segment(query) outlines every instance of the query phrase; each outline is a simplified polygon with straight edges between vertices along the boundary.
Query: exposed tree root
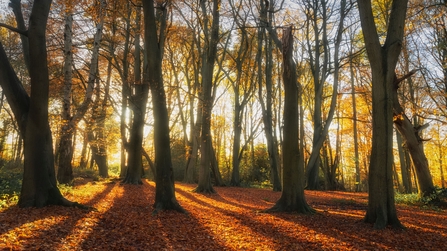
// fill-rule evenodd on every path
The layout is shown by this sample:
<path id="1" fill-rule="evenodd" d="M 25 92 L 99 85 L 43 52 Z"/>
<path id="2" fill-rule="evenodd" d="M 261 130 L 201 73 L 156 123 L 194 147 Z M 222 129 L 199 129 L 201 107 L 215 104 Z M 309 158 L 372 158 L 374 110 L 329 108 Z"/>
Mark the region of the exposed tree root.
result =
<path id="1" fill-rule="evenodd" d="M 154 205 L 154 210 L 151 215 L 155 215 L 159 213 L 158 212 L 166 210 L 172 210 L 176 211 L 180 213 L 188 214 L 188 212 L 182 207 L 180 205 L 174 198 L 171 202 L 156 202 Z"/>
<path id="2" fill-rule="evenodd" d="M 215 194 L 216 192 L 212 186 L 207 188 L 202 187 L 198 186 L 196 188 L 191 191 L 197 193 L 211 194 Z"/>
<path id="3" fill-rule="evenodd" d="M 282 212 L 298 213 L 302 214 L 315 214 L 316 212 L 315 210 L 308 205 L 306 201 L 302 201 L 301 203 L 288 203 L 283 199 L 279 199 L 274 206 L 268 209 L 262 211 L 267 213 Z"/>
<path id="4" fill-rule="evenodd" d="M 94 211 L 99 211 L 96 208 L 84 205 L 77 202 L 73 202 L 66 199 L 67 198 L 62 197 L 59 205 L 67 207 L 72 207 L 81 209 L 85 210 Z"/>

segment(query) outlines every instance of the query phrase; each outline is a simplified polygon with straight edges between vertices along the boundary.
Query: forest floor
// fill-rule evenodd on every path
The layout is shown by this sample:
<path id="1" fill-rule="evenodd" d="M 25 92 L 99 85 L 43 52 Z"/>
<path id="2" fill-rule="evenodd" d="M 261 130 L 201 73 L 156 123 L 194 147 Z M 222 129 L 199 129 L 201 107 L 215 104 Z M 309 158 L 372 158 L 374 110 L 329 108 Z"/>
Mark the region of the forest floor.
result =
<path id="1" fill-rule="evenodd" d="M 93 211 L 55 206 L 41 208 L 21 209 L 15 206 L 0 210 L 0 250 L 447 250 L 447 211 L 427 209 L 415 206 L 397 205 L 398 215 L 406 230 L 400 230 L 389 228 L 382 230 L 374 230 L 372 225 L 362 222 L 366 210 L 367 193 L 306 191 L 307 202 L 318 212 L 313 215 L 303 215 L 292 213 L 263 213 L 262 210 L 273 206 L 281 193 L 265 189 L 225 187 L 215 187 L 217 194 L 205 195 L 191 192 L 195 185 L 176 183 L 176 196 L 179 202 L 189 213 L 185 214 L 169 211 L 164 211 L 152 216 L 152 205 L 154 201 L 155 186 L 153 182 L 144 181 L 142 186 L 122 185 L 118 182 L 90 182 L 76 185 L 73 189 L 65 192 L 66 198 L 98 209 Z"/>

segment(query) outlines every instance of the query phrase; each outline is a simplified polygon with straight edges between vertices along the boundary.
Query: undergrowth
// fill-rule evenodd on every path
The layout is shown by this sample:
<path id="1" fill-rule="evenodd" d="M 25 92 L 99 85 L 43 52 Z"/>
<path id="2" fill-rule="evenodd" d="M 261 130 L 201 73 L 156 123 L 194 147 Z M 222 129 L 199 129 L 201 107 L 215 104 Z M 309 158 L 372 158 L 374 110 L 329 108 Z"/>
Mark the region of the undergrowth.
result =
<path id="1" fill-rule="evenodd" d="M 436 187 L 434 192 L 428 196 L 420 197 L 418 193 L 405 194 L 399 193 L 395 193 L 395 202 L 398 204 L 402 204 L 416 206 L 429 209 L 438 210 L 447 208 L 447 188 L 442 188 Z"/>

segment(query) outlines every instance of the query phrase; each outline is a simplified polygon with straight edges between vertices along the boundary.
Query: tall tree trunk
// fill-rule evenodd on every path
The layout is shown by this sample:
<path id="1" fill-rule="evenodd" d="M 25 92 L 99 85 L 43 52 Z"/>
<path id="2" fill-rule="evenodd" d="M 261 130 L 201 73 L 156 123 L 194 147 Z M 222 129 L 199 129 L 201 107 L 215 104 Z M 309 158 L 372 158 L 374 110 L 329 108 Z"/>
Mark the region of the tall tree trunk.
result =
<path id="1" fill-rule="evenodd" d="M 323 41 L 318 40 L 320 29 L 318 26 L 319 20 L 316 13 L 318 8 L 318 4 L 313 10 L 315 13 L 312 21 L 316 39 L 315 48 L 320 48 L 320 41 L 324 49 L 323 54 L 324 61 L 320 63 L 320 52 L 316 49 L 314 59 L 315 63 L 312 70 L 315 85 L 314 112 L 313 116 L 314 122 L 314 131 L 312 151 L 309 160 L 306 171 L 307 173 L 307 189 L 315 190 L 319 188 L 319 181 L 320 151 L 327 137 L 328 133 L 336 108 L 336 104 L 338 93 L 338 83 L 340 66 L 339 55 L 340 45 L 342 41 L 342 37 L 344 30 L 344 20 L 347 14 L 346 0 L 342 0 L 340 3 L 340 20 L 338 26 L 334 49 L 334 77 L 331 101 L 329 111 L 326 119 L 323 124 L 322 114 L 323 94 L 323 87 L 326 80 L 329 63 L 329 48 L 327 34 L 327 26 L 326 1 L 321 1 L 322 17 L 322 33 Z M 309 49 L 311 48 L 309 44 Z"/>
<path id="2" fill-rule="evenodd" d="M 283 76 L 285 97 L 284 104 L 284 130 L 283 153 L 283 190 L 280 198 L 273 207 L 267 211 L 283 211 L 305 213 L 311 213 L 315 211 L 306 203 L 304 193 L 304 171 L 303 166 L 300 166 L 298 161 L 300 153 L 298 146 L 298 95 L 296 65 L 293 59 L 293 42 L 292 27 L 288 27 L 284 32 L 282 40 L 283 67 L 284 65 Z"/>
<path id="3" fill-rule="evenodd" d="M 129 75 L 129 64 L 128 59 L 130 40 L 130 20 L 132 12 L 132 8 L 130 6 L 130 2 L 128 2 L 126 6 L 127 10 L 126 25 L 125 39 L 123 55 L 122 64 L 122 70 L 119 70 L 120 75 L 122 83 L 121 90 L 121 101 L 120 128 L 121 143 L 120 156 L 120 178 L 125 178 L 127 171 L 127 156 L 126 152 L 129 144 L 127 136 L 127 123 L 126 123 L 128 112 L 128 104 L 131 94 L 128 75 Z M 118 65 L 118 60 L 114 53 L 113 57 Z M 135 30 L 135 34 L 138 34 L 139 30 Z"/>
<path id="4" fill-rule="evenodd" d="M 268 151 L 270 168 L 272 173 L 272 179 L 273 191 L 281 191 L 282 189 L 281 180 L 279 174 L 280 163 L 278 150 L 277 141 L 273 132 L 272 99 L 273 99 L 272 95 L 273 91 L 272 76 L 273 65 L 272 56 L 273 49 L 272 42 L 272 37 L 267 37 L 265 33 L 266 28 L 262 26 L 258 29 L 257 39 L 258 44 L 256 57 L 258 80 L 258 95 L 262 110 L 262 116 L 264 127 L 264 131 L 267 143 L 267 147 Z M 273 6 L 266 6 L 264 1 L 260 1 L 260 12 L 261 20 L 268 23 L 267 12 L 273 10 Z M 263 51 L 262 46 L 265 40 L 265 68 L 263 71 L 262 54 Z M 263 76 L 265 73 L 265 102 L 264 100 L 263 85 L 264 80 Z"/>
<path id="5" fill-rule="evenodd" d="M 62 123 L 61 132 L 57 156 L 58 158 L 58 166 L 63 168 L 59 168 L 58 171 L 59 182 L 66 184 L 71 183 L 73 179 L 72 163 L 73 155 L 73 142 L 74 128 L 70 127 L 71 113 L 71 105 L 73 62 L 72 39 L 73 16 L 71 8 L 66 7 L 65 17 L 64 40 L 64 79 L 62 107 Z"/>
<path id="6" fill-rule="evenodd" d="M 145 41 L 145 50 L 147 54 L 148 63 L 145 68 L 144 77 L 144 82 L 148 82 L 151 91 L 154 116 L 154 142 L 155 148 L 156 182 L 155 201 L 154 205 L 155 211 L 173 209 L 184 213 L 184 210 L 178 203 L 175 197 L 174 178 L 171 156 L 169 128 L 169 119 L 163 82 L 162 71 L 163 50 L 165 39 L 167 12 L 167 2 L 161 3 L 157 3 L 156 10 L 153 0 L 143 1 L 144 20 L 145 32 L 144 31 Z M 154 14 L 157 10 L 157 15 Z"/>
<path id="7" fill-rule="evenodd" d="M 408 0 L 394 0 L 392 4 L 385 43 L 381 45 L 377 31 L 370 1 L 364 1 L 357 1 L 365 44 L 372 72 L 372 106 L 373 110 L 372 115 L 373 123 L 372 150 L 371 154 L 368 181 L 369 185 L 368 204 L 365 221 L 369 223 L 374 223 L 374 227 L 378 229 L 382 229 L 389 225 L 401 228 L 402 226 L 397 216 L 395 205 L 392 171 L 393 159 L 393 96 L 395 77 L 395 69 L 401 49 L 403 37 Z"/>
<path id="8" fill-rule="evenodd" d="M 141 178 L 143 174 L 142 155 L 142 149 L 145 120 L 149 90 L 148 82 L 141 83 L 141 65 L 140 34 L 136 32 L 134 46 L 135 44 L 134 56 L 135 60 L 134 65 L 134 70 L 135 82 L 134 87 L 135 93 L 131 98 L 131 109 L 133 113 L 132 122 L 128 146 L 128 151 L 127 168 L 125 177 L 122 183 L 129 184 L 142 184 Z M 139 30 L 141 17 L 141 7 L 137 7 L 136 18 L 135 23 L 136 21 L 137 30 Z M 145 55 L 145 61 L 148 60 Z"/>
<path id="9" fill-rule="evenodd" d="M 60 142 L 59 152 L 59 158 L 64 157 L 68 158 L 73 156 L 73 150 L 72 143 L 73 133 L 77 125 L 87 112 L 91 102 L 94 91 L 95 84 L 98 76 L 98 67 L 100 44 L 103 32 L 104 20 L 107 4 L 105 0 L 101 0 L 99 7 L 99 21 L 96 27 L 96 32 L 94 36 L 93 47 L 86 92 L 85 93 L 83 102 L 77 107 L 76 112 L 66 123 L 62 128 L 61 135 L 64 135 Z M 73 176 L 71 160 L 65 159 L 66 160 L 59 159 L 57 178 L 60 184 L 70 184 L 73 180 Z M 67 30 L 67 23 L 65 31 L 68 36 L 73 34 Z M 71 37 L 65 37 L 69 40 L 65 41 L 71 44 Z M 67 45 L 66 50 L 70 49 L 71 45 Z M 70 142 L 63 142 L 62 139 L 72 141 Z M 73 53 L 70 51 L 65 51 L 65 53 Z M 71 75 L 70 71 L 64 73 Z M 65 60 L 69 60 L 71 59 L 66 57 Z M 67 22 L 73 20 L 66 19 Z M 69 84 L 72 82 L 67 82 L 64 84 Z M 65 70 L 69 70 L 66 67 Z"/>
<path id="10" fill-rule="evenodd" d="M 201 142 L 200 152 L 201 154 L 199 170 L 199 177 L 198 186 L 193 191 L 205 193 L 215 193 L 211 183 L 210 170 L 212 163 L 212 158 L 213 151 L 211 141 L 211 120 L 213 101 L 212 93 L 213 81 L 214 66 L 217 56 L 217 46 L 219 39 L 220 0 L 212 0 L 212 17 L 211 26 L 209 23 L 209 14 L 207 10 L 207 1 L 201 0 L 200 4 L 204 20 L 203 21 L 203 27 L 206 38 L 205 51 L 202 57 L 202 85 L 201 94 L 202 104 L 201 108 L 202 116 L 201 134 L 200 138 Z"/>
<path id="11" fill-rule="evenodd" d="M 396 138 L 398 149 L 400 164 L 401 173 L 403 188 L 403 192 L 406 193 L 410 193 L 412 192 L 411 183 L 411 178 L 409 164 L 406 160 L 402 137 L 399 131 L 397 129 L 396 132 Z"/>
<path id="12" fill-rule="evenodd" d="M 358 143 L 359 145 L 358 138 L 357 113 L 356 93 L 355 88 L 355 82 L 353 57 L 354 57 L 352 49 L 353 49 L 353 47 L 351 43 L 351 47 L 349 63 L 350 75 L 351 93 L 353 120 L 353 134 L 354 150 L 355 172 L 355 191 L 359 193 L 362 189 L 361 179 L 360 164 L 359 148 Z"/>
<path id="13" fill-rule="evenodd" d="M 51 2 L 50 0 L 34 2 L 30 17 L 28 32 L 30 68 L 29 72 L 31 80 L 31 95 L 28 96 L 9 62 L 3 47 L 0 42 L 0 84 L 12 109 L 20 129 L 20 133 L 24 136 L 25 149 L 24 150 L 25 157 L 23 178 L 21 191 L 18 203 L 19 207 L 42 207 L 50 204 L 71 206 L 78 205 L 65 199 L 57 188 L 54 165 L 53 147 L 48 115 L 49 79 L 45 33 Z"/>
<path id="14" fill-rule="evenodd" d="M 98 106 L 97 104 L 98 110 L 94 120 L 96 124 L 95 128 L 96 136 L 96 145 L 97 153 L 95 156 L 95 161 L 98 167 L 99 175 L 100 177 L 105 178 L 109 177 L 108 173 L 107 138 L 105 132 L 106 130 L 105 123 L 107 116 L 108 103 L 109 97 L 109 93 L 111 80 L 112 66 L 110 59 L 107 68 L 107 75 L 106 84 L 104 88 L 104 95 L 102 100 L 100 103 L 100 99 L 99 82 L 97 85 L 97 94 Z M 112 47 L 110 51 L 114 51 Z"/>

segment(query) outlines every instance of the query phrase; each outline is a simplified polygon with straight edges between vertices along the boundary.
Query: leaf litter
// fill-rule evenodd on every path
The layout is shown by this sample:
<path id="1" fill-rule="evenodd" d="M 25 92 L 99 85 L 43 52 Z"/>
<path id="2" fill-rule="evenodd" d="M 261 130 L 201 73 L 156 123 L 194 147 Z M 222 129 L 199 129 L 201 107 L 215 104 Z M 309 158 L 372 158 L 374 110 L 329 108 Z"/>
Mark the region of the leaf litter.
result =
<path id="1" fill-rule="evenodd" d="M 144 181 L 142 185 L 122 185 L 118 182 L 91 182 L 76 186 L 71 193 L 64 195 L 69 199 L 98 209 L 93 211 L 55 206 L 23 209 L 13 206 L 0 211 L 0 250 L 194 250 L 442 250 L 447 239 L 447 216 L 445 211 L 426 210 L 415 206 L 397 205 L 398 215 L 406 230 L 398 230 L 390 228 L 375 231 L 371 225 L 363 222 L 367 204 L 367 193 L 319 191 L 305 191 L 307 202 L 318 212 L 313 215 L 304 215 L 292 213 L 263 213 L 262 210 L 273 206 L 282 194 L 266 189 L 231 187 L 215 187 L 217 194 L 200 194 L 190 191 L 196 186 L 192 184 L 176 183 L 176 198 L 188 214 L 169 211 L 164 211 L 152 216 L 156 185 L 152 182 Z"/>

